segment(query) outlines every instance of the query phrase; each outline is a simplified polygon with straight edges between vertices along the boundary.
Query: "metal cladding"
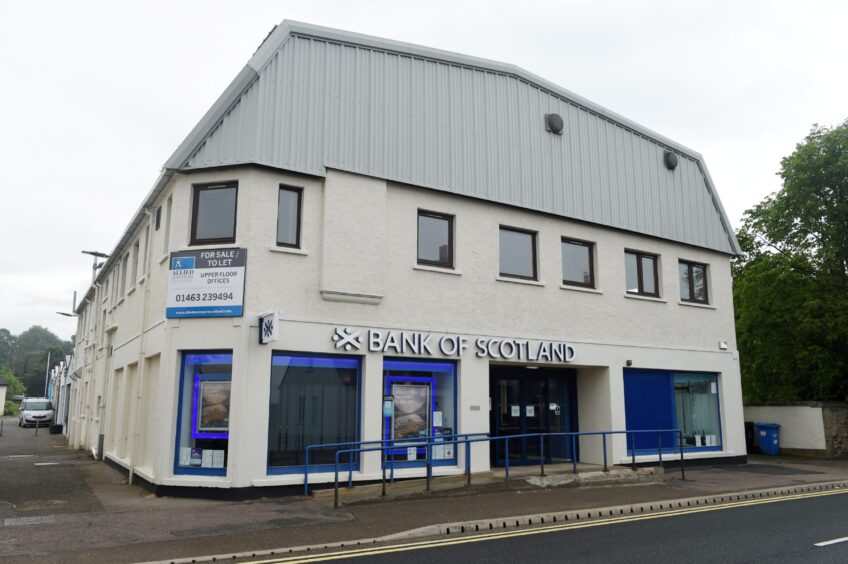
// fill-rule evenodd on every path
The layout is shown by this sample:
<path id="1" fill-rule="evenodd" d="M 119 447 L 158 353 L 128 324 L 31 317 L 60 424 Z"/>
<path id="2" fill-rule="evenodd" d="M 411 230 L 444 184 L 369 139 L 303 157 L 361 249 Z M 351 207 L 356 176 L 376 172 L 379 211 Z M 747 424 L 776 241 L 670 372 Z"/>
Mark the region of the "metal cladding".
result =
<path id="1" fill-rule="evenodd" d="M 705 167 L 698 154 L 515 66 L 296 22 L 284 22 L 271 33 L 248 64 L 167 163 L 165 168 L 184 171 L 251 163 L 320 176 L 332 168 L 549 213 L 729 253 L 739 249 Z M 559 136 L 546 129 L 546 116 L 557 113 L 565 124 Z M 680 159 L 676 169 L 666 168 L 665 149 L 672 148 Z"/>

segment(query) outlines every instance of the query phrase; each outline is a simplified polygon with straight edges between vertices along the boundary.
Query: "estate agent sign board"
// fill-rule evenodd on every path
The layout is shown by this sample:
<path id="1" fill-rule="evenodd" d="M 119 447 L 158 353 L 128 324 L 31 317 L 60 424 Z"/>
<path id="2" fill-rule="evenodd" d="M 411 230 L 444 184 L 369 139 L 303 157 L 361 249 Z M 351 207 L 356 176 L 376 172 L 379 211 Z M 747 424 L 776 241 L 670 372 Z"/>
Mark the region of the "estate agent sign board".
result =
<path id="1" fill-rule="evenodd" d="M 239 317 L 243 315 L 243 302 L 246 256 L 247 250 L 240 248 L 192 250 L 171 253 L 170 258 L 168 293 L 166 312 L 166 318 L 229 317 Z"/>

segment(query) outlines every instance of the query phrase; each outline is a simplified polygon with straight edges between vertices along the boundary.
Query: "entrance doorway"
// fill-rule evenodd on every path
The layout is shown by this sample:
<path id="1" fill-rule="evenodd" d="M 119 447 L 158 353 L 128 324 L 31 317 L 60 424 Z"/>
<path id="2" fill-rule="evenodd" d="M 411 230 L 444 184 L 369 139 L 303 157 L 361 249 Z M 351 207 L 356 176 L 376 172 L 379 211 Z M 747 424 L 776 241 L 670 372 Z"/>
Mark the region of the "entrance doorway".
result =
<path id="1" fill-rule="evenodd" d="M 490 370 L 490 391 L 492 404 L 490 427 L 492 436 L 508 436 L 538 433 L 556 433 L 577 431 L 576 392 L 576 370 L 563 369 L 492 366 Z M 519 438 L 509 441 L 508 450 L 504 440 L 492 441 L 491 454 L 493 466 L 503 466 L 508 455 L 510 465 L 522 465 L 539 464 L 541 443 L 538 438 Z M 545 463 L 559 463 L 573 460 L 572 445 L 569 437 L 545 437 L 544 442 Z"/>

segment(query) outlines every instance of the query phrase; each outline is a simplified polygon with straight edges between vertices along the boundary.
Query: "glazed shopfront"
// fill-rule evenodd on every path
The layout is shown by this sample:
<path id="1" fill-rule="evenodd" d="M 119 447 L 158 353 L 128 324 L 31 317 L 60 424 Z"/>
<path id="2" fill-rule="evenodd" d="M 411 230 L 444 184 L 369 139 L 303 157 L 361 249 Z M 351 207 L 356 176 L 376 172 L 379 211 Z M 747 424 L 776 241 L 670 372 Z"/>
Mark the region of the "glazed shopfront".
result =
<path id="1" fill-rule="evenodd" d="M 463 447 L 444 443 L 471 433 L 516 437 L 508 442 L 501 440 L 478 452 L 474 467 L 513 465 L 538 464 L 543 455 L 547 464 L 592 459 L 581 455 L 582 443 L 560 434 L 540 439 L 524 435 L 610 430 L 616 427 L 612 421 L 600 424 L 582 421 L 579 411 L 580 383 L 587 370 L 603 368 L 576 364 L 578 357 L 574 346 L 569 343 L 362 328 L 336 327 L 329 332 L 328 347 L 321 352 L 275 349 L 279 342 L 269 342 L 270 366 L 265 386 L 268 406 L 266 458 L 266 476 L 297 479 L 303 474 L 308 446 L 310 474 L 331 473 L 337 450 L 356 447 L 357 441 L 383 441 L 389 446 L 384 455 L 399 470 L 425 467 L 427 454 L 420 441 L 431 436 L 433 467 L 464 468 Z M 229 458 L 229 410 L 233 365 L 231 350 L 182 351 L 174 473 L 225 477 Z M 687 452 L 722 451 L 718 373 L 665 370 L 623 369 L 623 411 L 627 430 L 680 428 L 684 432 Z M 639 435 L 635 442 L 636 455 L 656 454 L 658 436 Z M 366 479 L 360 454 L 344 455 L 343 465 Z M 592 397 L 587 402 L 585 391 L 583 409 L 592 410 L 611 399 Z M 666 452 L 676 448 L 676 437 L 667 432 L 660 439 Z M 462 413 L 477 415 L 482 424 L 463 426 Z M 379 432 L 365 433 L 364 421 L 373 421 L 379 416 Z M 628 440 L 625 452 L 629 457 L 634 445 Z M 467 379 L 462 397 L 459 392 L 463 377 Z M 367 373 L 365 358 L 374 358 Z"/>

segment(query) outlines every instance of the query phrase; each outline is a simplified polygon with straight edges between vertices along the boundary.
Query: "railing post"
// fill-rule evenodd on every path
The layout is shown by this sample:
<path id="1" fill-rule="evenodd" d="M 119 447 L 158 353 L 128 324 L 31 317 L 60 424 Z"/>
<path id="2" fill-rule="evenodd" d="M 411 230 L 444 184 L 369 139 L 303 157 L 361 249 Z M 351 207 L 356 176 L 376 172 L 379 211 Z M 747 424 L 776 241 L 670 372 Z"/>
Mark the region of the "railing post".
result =
<path id="1" fill-rule="evenodd" d="M 662 452 L 662 439 L 661 432 L 662 431 L 658 432 L 658 446 L 659 464 L 661 468 L 663 467 Z"/>
<path id="2" fill-rule="evenodd" d="M 679 438 L 680 458 L 681 480 L 685 480 L 684 456 L 684 448 L 683 431 L 678 431 Z"/>
<path id="3" fill-rule="evenodd" d="M 425 446 L 426 466 L 426 489 L 425 491 L 429 492 L 431 488 L 431 475 L 432 471 L 431 458 L 430 441 L 429 438 Z"/>
<path id="4" fill-rule="evenodd" d="M 471 443 L 469 438 L 466 438 L 465 447 L 465 457 L 466 475 L 466 479 L 467 485 L 471 485 L 471 471 L 470 454 L 470 450 Z"/>
<path id="5" fill-rule="evenodd" d="M 339 454 L 337 450 L 335 457 L 334 466 L 335 479 L 334 484 L 334 508 L 339 508 L 339 471 L 338 467 L 339 461 Z"/>
<path id="6" fill-rule="evenodd" d="M 604 472 L 608 472 L 607 447 L 606 449 L 606 433 L 602 431 L 602 444 L 603 452 L 604 468 Z"/>
<path id="7" fill-rule="evenodd" d="M 394 483 L 395 456 L 394 442 L 392 440 L 392 448 L 390 449 L 391 459 L 391 460 L 390 483 Z"/>
<path id="8" fill-rule="evenodd" d="M 635 432 L 631 432 L 627 434 L 629 434 L 631 441 L 631 448 L 632 470 L 634 473 L 637 469 L 636 463 Z"/>
<path id="9" fill-rule="evenodd" d="M 509 481 L 509 436 L 507 436 L 504 441 L 505 445 L 505 481 Z"/>
<path id="10" fill-rule="evenodd" d="M 305 456 L 304 479 L 304 496 L 308 496 L 309 492 L 308 488 L 309 470 L 309 446 L 306 447 Z"/>
<path id="11" fill-rule="evenodd" d="M 540 476 L 545 476 L 545 472 L 544 463 L 545 459 L 544 442 L 544 435 L 540 435 L 539 439 L 540 449 Z"/>
<path id="12" fill-rule="evenodd" d="M 386 454 L 385 450 L 381 450 L 382 481 L 381 488 L 382 486 L 381 493 L 381 497 L 386 497 L 386 469 L 387 463 Z M 381 445 L 381 449 L 384 449 L 383 445 Z"/>
<path id="13" fill-rule="evenodd" d="M 352 486 L 352 459 L 355 453 L 351 452 L 347 454 L 349 455 L 349 456 L 348 467 L 349 465 L 348 472 L 348 487 L 351 488 Z"/>
<path id="14" fill-rule="evenodd" d="M 572 454 L 572 470 L 574 475 L 578 474 L 577 473 L 577 464 L 576 443 L 576 439 L 577 435 L 573 433 L 571 435 L 572 451 L 571 456 Z"/>

